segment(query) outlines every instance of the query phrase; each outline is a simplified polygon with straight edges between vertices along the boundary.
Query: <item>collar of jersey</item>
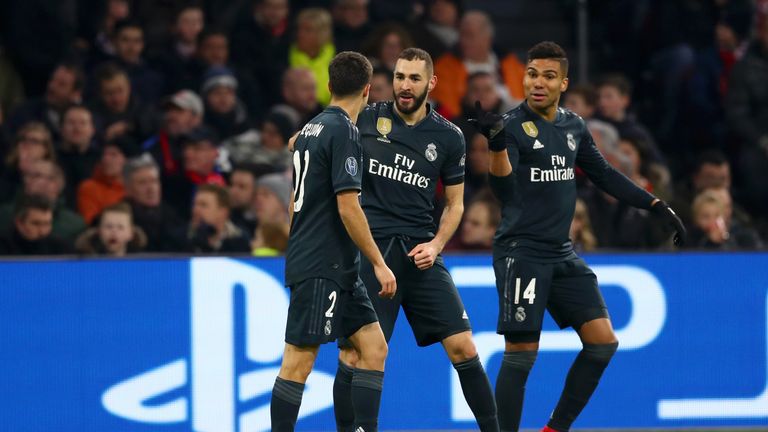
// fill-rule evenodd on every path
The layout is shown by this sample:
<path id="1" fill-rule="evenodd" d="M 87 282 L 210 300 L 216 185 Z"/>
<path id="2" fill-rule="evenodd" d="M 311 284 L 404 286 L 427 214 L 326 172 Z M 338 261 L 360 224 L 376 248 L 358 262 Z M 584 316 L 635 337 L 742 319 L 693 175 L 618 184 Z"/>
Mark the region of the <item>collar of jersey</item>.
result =
<path id="1" fill-rule="evenodd" d="M 344 115 L 346 118 L 351 120 L 351 119 L 348 113 L 340 107 L 339 106 L 331 105 L 326 107 L 326 110 L 330 110 L 338 112 Z"/>
<path id="2" fill-rule="evenodd" d="M 520 105 L 523 110 L 530 116 L 537 120 L 540 120 L 550 124 L 556 124 L 562 119 L 563 115 L 558 107 L 556 114 L 556 118 L 551 122 L 543 117 L 539 114 L 532 110 L 528 104 L 526 98 Z"/>
<path id="3" fill-rule="evenodd" d="M 393 118 L 402 125 L 409 128 L 415 128 L 419 126 L 423 123 L 432 115 L 433 109 L 430 103 L 426 102 L 426 107 L 427 111 L 425 117 L 413 125 L 408 125 L 404 120 L 397 112 L 395 106 L 395 102 L 393 101 L 390 107 L 390 111 Z"/>

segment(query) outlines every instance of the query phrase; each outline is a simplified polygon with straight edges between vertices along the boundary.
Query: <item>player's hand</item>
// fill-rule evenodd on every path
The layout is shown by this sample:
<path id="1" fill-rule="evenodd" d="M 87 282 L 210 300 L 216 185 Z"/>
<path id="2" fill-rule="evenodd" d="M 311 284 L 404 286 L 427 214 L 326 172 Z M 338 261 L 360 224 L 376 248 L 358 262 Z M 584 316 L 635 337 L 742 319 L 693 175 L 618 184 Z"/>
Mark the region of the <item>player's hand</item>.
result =
<path id="1" fill-rule="evenodd" d="M 382 298 L 390 299 L 394 297 L 397 289 L 395 275 L 386 264 L 383 264 L 378 266 L 374 266 L 374 273 L 381 287 L 381 289 L 378 294 Z"/>
<path id="2" fill-rule="evenodd" d="M 431 242 L 423 243 L 416 246 L 409 252 L 408 256 L 413 258 L 414 264 L 421 270 L 425 270 L 433 266 L 436 259 L 440 251 L 438 247 Z"/>
<path id="3" fill-rule="evenodd" d="M 651 211 L 664 219 L 666 224 L 672 228 L 675 232 L 673 239 L 674 244 L 677 246 L 682 246 L 685 244 L 687 233 L 686 229 L 680 218 L 676 214 L 663 200 L 658 200 L 651 206 Z"/>
<path id="4" fill-rule="evenodd" d="M 494 112 L 483 110 L 481 103 L 479 101 L 475 101 L 475 117 L 468 120 L 475 125 L 479 132 L 487 138 L 490 139 L 503 128 L 503 116 Z"/>

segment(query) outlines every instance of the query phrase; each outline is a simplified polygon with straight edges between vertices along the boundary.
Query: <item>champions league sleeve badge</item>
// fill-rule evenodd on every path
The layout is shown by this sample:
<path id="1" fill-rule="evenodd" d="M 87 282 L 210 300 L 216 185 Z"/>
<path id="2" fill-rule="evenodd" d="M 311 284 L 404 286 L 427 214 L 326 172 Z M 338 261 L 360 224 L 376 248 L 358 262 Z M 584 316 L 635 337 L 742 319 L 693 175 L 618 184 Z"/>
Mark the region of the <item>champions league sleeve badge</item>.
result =
<path id="1" fill-rule="evenodd" d="M 427 149 L 425 151 L 425 156 L 428 161 L 432 162 L 436 160 L 438 155 L 437 154 L 436 145 L 433 143 L 431 143 L 427 145 Z"/>
<path id="2" fill-rule="evenodd" d="M 349 175 L 350 175 L 354 177 L 357 173 L 357 162 L 355 158 L 350 156 L 346 159 L 345 164 L 345 168 Z"/>

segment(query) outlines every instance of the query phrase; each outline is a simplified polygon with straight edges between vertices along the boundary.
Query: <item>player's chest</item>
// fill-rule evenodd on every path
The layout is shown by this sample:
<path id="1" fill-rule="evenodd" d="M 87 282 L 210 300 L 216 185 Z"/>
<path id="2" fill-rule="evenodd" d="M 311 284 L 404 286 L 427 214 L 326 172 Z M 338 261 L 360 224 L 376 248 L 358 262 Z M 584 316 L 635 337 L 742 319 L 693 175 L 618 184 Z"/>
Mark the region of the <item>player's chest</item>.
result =
<path id="1" fill-rule="evenodd" d="M 518 130 L 514 131 L 521 163 L 525 165 L 537 166 L 574 167 L 581 135 L 577 129 L 560 128 L 541 122 L 526 121 L 519 126 Z"/>
<path id="2" fill-rule="evenodd" d="M 367 131 L 362 131 L 362 141 L 363 157 L 369 174 L 381 171 L 377 167 L 382 165 L 419 174 L 431 178 L 435 178 L 439 175 L 441 166 L 445 163 L 447 156 L 443 146 L 439 140 L 424 134 L 391 132 L 385 136 L 378 133 L 371 133 Z"/>

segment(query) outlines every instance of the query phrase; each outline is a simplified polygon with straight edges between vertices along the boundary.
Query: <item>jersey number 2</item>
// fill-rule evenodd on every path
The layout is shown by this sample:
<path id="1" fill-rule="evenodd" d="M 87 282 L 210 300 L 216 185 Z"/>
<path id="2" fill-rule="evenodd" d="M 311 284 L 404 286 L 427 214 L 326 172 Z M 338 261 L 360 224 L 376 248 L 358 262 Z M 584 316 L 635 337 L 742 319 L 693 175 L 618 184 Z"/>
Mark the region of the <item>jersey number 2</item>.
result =
<path id="1" fill-rule="evenodd" d="M 325 316 L 331 318 L 334 314 L 334 310 L 337 296 L 337 292 L 336 291 L 332 291 L 328 297 L 331 301 L 331 305 L 330 306 L 325 313 Z"/>
<path id="2" fill-rule="evenodd" d="M 532 278 L 523 292 L 523 299 L 529 300 L 529 304 L 533 304 L 536 296 L 535 291 L 536 278 Z M 515 292 L 515 296 L 514 303 L 519 305 L 520 301 L 520 292 L 522 283 L 521 278 L 516 278 Z"/>
<path id="3" fill-rule="evenodd" d="M 310 158 L 308 149 L 303 152 L 303 162 L 301 157 L 302 155 L 300 151 L 295 151 L 293 156 L 294 172 L 294 212 L 299 212 L 303 206 L 305 189 L 304 184 L 306 177 Z"/>

